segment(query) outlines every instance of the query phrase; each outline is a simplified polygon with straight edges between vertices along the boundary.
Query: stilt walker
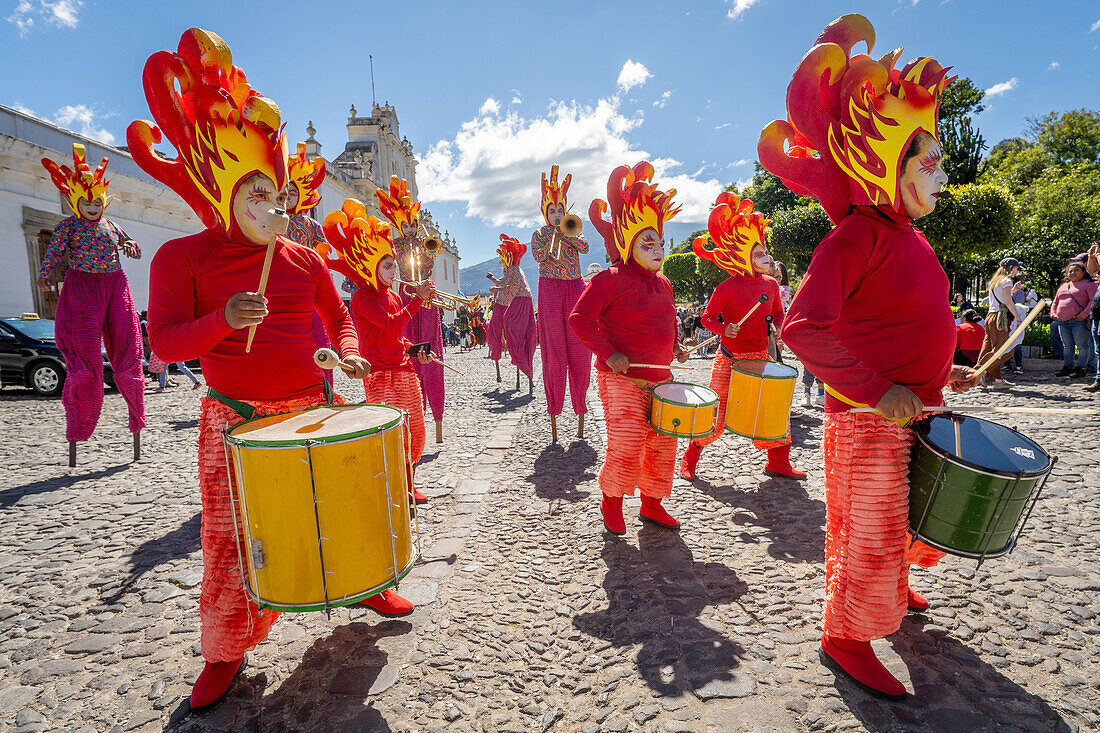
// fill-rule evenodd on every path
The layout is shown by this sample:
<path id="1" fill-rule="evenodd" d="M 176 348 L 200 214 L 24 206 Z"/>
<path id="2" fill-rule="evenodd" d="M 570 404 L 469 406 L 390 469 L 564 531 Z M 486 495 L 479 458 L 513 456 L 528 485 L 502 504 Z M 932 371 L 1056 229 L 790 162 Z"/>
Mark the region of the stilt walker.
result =
<path id="1" fill-rule="evenodd" d="M 140 326 L 127 279 L 120 265 L 119 252 L 138 260 L 142 254 L 139 247 L 120 226 L 102 216 L 113 197 L 106 195 L 109 183 L 104 177 L 109 158 L 104 157 L 93 173 L 87 165 L 84 145 L 72 144 L 73 169 L 43 157 L 42 162 L 73 213 L 55 228 L 38 274 L 38 287 L 46 291 L 66 256 L 68 263 L 55 314 L 55 339 L 64 359 L 67 372 L 61 398 L 66 414 L 66 436 L 69 446 L 69 467 L 76 466 L 76 444 L 90 439 L 100 417 L 104 395 L 102 350 L 105 346 L 114 374 L 114 380 L 128 407 L 128 427 L 133 436 L 134 461 L 140 457 L 140 430 L 145 426 L 144 395 L 145 380 L 142 368 L 143 347 Z"/>
<path id="2" fill-rule="evenodd" d="M 155 122 L 133 121 L 126 132 L 129 149 L 140 167 L 183 197 L 208 228 L 201 233 L 164 243 L 151 263 L 148 329 L 152 350 L 168 362 L 199 358 L 210 390 L 202 402 L 199 424 L 198 467 L 202 506 L 201 652 L 206 665 L 193 686 L 190 702 L 193 710 L 208 708 L 223 698 L 243 663 L 244 654 L 265 639 L 280 613 L 260 610 L 244 591 L 223 432 L 247 419 L 344 400 L 328 390 L 313 357 L 312 313 L 320 312 L 328 334 L 354 378 L 366 378 L 371 366 L 359 354 L 354 327 L 319 254 L 282 237 L 287 225 L 282 190 L 287 180 L 287 149 L 278 106 L 251 88 L 224 41 L 212 32 L 192 28 L 182 35 L 176 52 L 161 51 L 148 58 L 143 75 L 144 90 Z M 407 602 L 388 591 L 367 605 L 388 613 L 403 613 Z M 162 140 L 162 132 L 180 156 L 173 161 L 158 155 L 152 146 Z M 269 299 L 256 292 L 258 281 L 266 281 Z"/>
<path id="3" fill-rule="evenodd" d="M 425 238 L 420 236 L 420 202 L 413 203 L 405 180 L 393 175 L 388 191 L 376 190 L 380 210 L 394 226 L 393 246 L 403 282 L 414 284 L 431 279 L 434 254 L 427 249 Z M 425 404 L 430 407 L 435 423 L 437 444 L 443 441 L 442 421 L 444 412 L 445 392 L 442 363 L 435 361 L 424 365 L 417 361 L 412 365 L 420 382 Z M 415 311 L 405 329 L 405 336 L 413 343 L 431 342 L 433 354 L 443 354 L 442 335 L 442 313 L 439 307 L 427 304 Z M 412 296 L 403 286 L 399 289 L 404 306 L 408 304 Z"/>
<path id="4" fill-rule="evenodd" d="M 490 302 L 491 312 L 486 331 L 487 342 L 489 347 L 489 357 L 494 361 L 496 368 L 496 380 L 499 384 L 502 380 L 500 369 L 500 360 L 505 350 L 504 329 L 503 321 L 507 307 L 500 302 L 501 285 L 495 284 L 490 289 Z M 491 273 L 487 273 L 487 277 L 495 283 L 499 283 L 498 279 Z"/>
<path id="5" fill-rule="evenodd" d="M 423 397 L 408 352 L 411 343 L 403 334 L 405 326 L 418 309 L 435 295 L 430 280 L 420 283 L 406 306 L 392 288 L 397 272 L 389 225 L 368 214 L 361 201 L 346 198 L 341 209 L 326 215 L 324 226 L 327 243 L 319 249 L 329 268 L 350 278 L 358 286 L 351 300 L 351 311 L 359 337 L 361 355 L 371 363 L 371 371 L 364 381 L 365 402 L 386 404 L 409 413 L 405 425 L 410 453 L 407 457 L 406 471 L 409 489 L 416 503 L 428 502 L 428 497 L 414 487 L 415 469 L 425 446 L 425 431 Z M 339 257 L 334 260 L 327 255 L 333 250 Z M 420 356 L 421 364 L 428 363 L 428 357 Z"/>
<path id="6" fill-rule="evenodd" d="M 539 263 L 538 310 L 538 341 L 541 345 L 542 377 L 552 429 L 553 442 L 557 441 L 556 417 L 562 413 L 567 379 L 573 411 L 578 415 L 578 438 L 583 438 L 583 420 L 587 410 L 586 395 L 590 380 L 592 354 L 566 324 L 572 310 L 585 287 L 579 264 L 579 255 L 588 252 L 588 243 L 582 234 L 568 235 L 562 231 L 561 225 L 567 214 L 567 194 L 572 175 L 567 175 L 559 186 L 558 165 L 551 168 L 549 181 L 544 173 L 542 177 L 541 213 L 547 223 L 532 234 L 531 247 L 534 259 Z"/>
<path id="7" fill-rule="evenodd" d="M 830 23 L 798 66 L 787 90 L 787 119 L 773 121 L 761 133 L 758 149 L 761 164 L 799 194 L 816 196 L 836 225 L 818 246 L 781 329 L 785 344 L 826 386 L 824 462 L 827 511 L 823 659 L 874 694 L 891 698 L 904 697 L 905 687 L 878 660 L 869 642 L 897 631 L 907 609 L 927 608 L 927 601 L 908 586 L 909 564 L 933 565 L 942 554 L 908 538 L 908 456 L 914 433 L 908 422 L 926 405 L 941 405 L 944 385 L 963 391 L 973 385 L 973 371 L 951 364 L 956 339 L 947 278 L 932 248 L 912 221 L 930 213 L 947 178 L 941 167 L 938 116 L 941 92 L 952 81 L 937 60 L 923 56 L 897 69 L 900 49 L 875 60 L 867 55 L 852 55 L 854 45 L 865 41 L 869 55 L 876 36 L 868 19 L 852 13 Z M 851 406 L 873 406 L 879 414 L 850 412 Z"/>
<path id="8" fill-rule="evenodd" d="M 661 504 L 671 494 L 677 451 L 676 437 L 659 433 L 649 425 L 650 387 L 671 380 L 671 370 L 652 365 L 670 365 L 674 357 L 684 362 L 688 356 L 680 344 L 672 285 L 660 271 L 664 256 L 664 224 L 680 210 L 672 205 L 675 190 L 661 191 L 651 182 L 654 170 L 648 162 L 640 162 L 632 169 L 622 165 L 613 171 L 608 183 L 608 201 L 593 200 L 589 213 L 591 221 L 603 237 L 612 265 L 594 276 L 569 317 L 569 326 L 596 356 L 597 384 L 604 407 L 607 436 L 606 456 L 597 477 L 602 495 L 601 511 L 607 531 L 620 535 L 626 531 L 622 508 L 623 497 L 641 490 L 641 518 L 665 527 L 678 528 L 680 524 Z M 609 206 L 612 219 L 609 223 L 602 216 Z"/>
<path id="9" fill-rule="evenodd" d="M 308 215 L 321 201 L 320 188 L 325 178 L 325 160 L 317 158 L 306 160 L 306 143 L 298 142 L 296 154 L 289 156 L 288 183 L 286 190 L 286 210 L 290 220 L 286 237 L 299 244 L 318 250 L 326 242 L 321 224 Z M 314 344 L 317 349 L 331 347 L 323 322 L 316 310 L 313 317 Z M 331 369 L 322 370 L 329 385 L 333 386 L 333 373 Z"/>
<path id="10" fill-rule="evenodd" d="M 519 372 L 527 376 L 529 385 L 529 394 L 533 393 L 533 358 L 538 338 L 530 289 L 520 263 L 528 247 L 515 238 L 502 234 L 498 254 L 504 267 L 500 293 L 496 301 L 506 303 L 506 312 L 503 325 L 504 334 L 513 365 L 517 367 L 517 391 L 519 388 Z"/>
<path id="11" fill-rule="evenodd" d="M 695 255 L 711 261 L 732 275 L 716 287 L 708 302 L 702 320 L 704 327 L 720 336 L 720 348 L 714 359 L 709 387 L 720 396 L 715 422 L 720 427 L 713 436 L 691 440 L 680 463 L 680 473 L 687 480 L 694 479 L 697 462 L 702 449 L 719 438 L 724 424 L 733 363 L 742 359 L 769 359 L 768 351 L 770 322 L 766 319 L 769 314 L 776 323 L 782 322 L 783 308 L 778 282 L 765 273 L 770 271 L 773 262 L 766 249 L 765 229 L 769 222 L 760 212 L 753 212 L 752 201 L 741 201 L 734 193 L 724 192 L 719 195 L 709 216 L 708 229 L 713 248 L 708 248 L 706 236 L 697 238 L 693 244 Z M 768 457 L 764 470 L 768 475 L 800 479 L 806 474 L 791 467 L 789 457 L 791 442 L 789 433 L 779 440 L 754 440 L 755 448 L 767 451 Z"/>

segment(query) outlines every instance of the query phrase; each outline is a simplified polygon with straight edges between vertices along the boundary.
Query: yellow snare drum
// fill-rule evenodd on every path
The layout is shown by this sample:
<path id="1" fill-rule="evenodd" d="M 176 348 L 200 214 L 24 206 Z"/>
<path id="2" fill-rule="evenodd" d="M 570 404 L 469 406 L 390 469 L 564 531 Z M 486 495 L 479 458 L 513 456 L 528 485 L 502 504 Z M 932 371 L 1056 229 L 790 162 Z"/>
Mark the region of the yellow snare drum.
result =
<path id="1" fill-rule="evenodd" d="M 233 427 L 224 438 L 234 469 L 234 508 L 238 518 L 238 546 L 247 592 L 259 606 L 289 612 L 322 610 L 352 604 L 394 585 L 409 572 L 418 554 L 412 526 L 405 466 L 404 412 L 382 405 L 333 405 L 254 419 Z"/>
<path id="2" fill-rule="evenodd" d="M 786 437 L 789 427 L 789 415 L 798 371 L 789 366 L 764 360 L 747 359 L 734 361 L 730 382 L 725 418 L 725 428 L 735 434 L 758 440 L 777 440 Z"/>
<path id="3" fill-rule="evenodd" d="M 658 433 L 684 438 L 693 438 L 706 437 L 714 433 L 717 410 L 719 400 L 717 394 L 710 388 L 684 382 L 667 382 L 651 386 L 650 424 Z"/>

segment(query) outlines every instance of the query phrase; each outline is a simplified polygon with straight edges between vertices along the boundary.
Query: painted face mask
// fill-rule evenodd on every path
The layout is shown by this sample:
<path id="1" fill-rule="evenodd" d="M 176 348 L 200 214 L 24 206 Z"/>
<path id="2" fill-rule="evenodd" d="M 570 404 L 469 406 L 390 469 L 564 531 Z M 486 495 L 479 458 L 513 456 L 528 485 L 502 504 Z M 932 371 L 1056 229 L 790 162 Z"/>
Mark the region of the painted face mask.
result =
<path id="1" fill-rule="evenodd" d="M 651 181 L 654 174 L 653 166 L 645 160 L 632 167 L 620 166 L 611 173 L 607 188 L 607 201 L 598 198 L 591 203 L 589 216 L 596 230 L 603 236 L 608 254 L 612 264 L 629 263 L 635 241 L 642 232 L 652 228 L 656 233 L 657 239 L 663 241 L 665 223 L 676 215 L 681 208 L 673 205 L 674 188 L 661 192 Z M 611 222 L 603 219 L 603 214 L 610 211 Z"/>
<path id="2" fill-rule="evenodd" d="M 81 211 L 80 202 L 82 198 L 92 207 L 102 212 L 114 197 L 107 197 L 109 182 L 104 177 L 109 158 L 104 157 L 93 173 L 86 160 L 86 152 L 83 145 L 74 143 L 72 147 L 73 169 L 45 158 L 40 161 L 49 173 L 54 184 L 62 194 L 73 213 L 79 218 L 87 218 Z"/>
<path id="3" fill-rule="evenodd" d="M 547 224 L 555 227 L 558 223 L 551 221 L 549 212 L 551 207 L 560 206 L 562 212 L 568 211 L 567 194 L 571 181 L 571 174 L 567 174 L 559 186 L 558 177 L 559 166 L 552 164 L 549 181 L 545 173 L 542 174 L 541 193 L 542 191 L 541 211 Z"/>
<path id="4" fill-rule="evenodd" d="M 723 191 L 717 198 L 708 220 L 709 243 L 707 237 L 697 237 L 693 243 L 693 250 L 697 256 L 711 261 L 730 274 L 748 277 L 754 275 L 753 258 L 753 249 L 759 245 L 763 252 L 765 241 L 765 230 L 770 221 L 759 212 L 754 211 L 751 200 L 742 200 L 735 194 Z"/>
<path id="5" fill-rule="evenodd" d="M 500 235 L 501 246 L 496 250 L 503 268 L 507 268 L 514 265 L 518 265 L 527 251 L 527 246 L 515 238 L 505 234 Z"/>
<path id="6" fill-rule="evenodd" d="M 411 231 L 414 236 L 420 227 L 419 214 L 421 207 L 419 202 L 413 203 L 405 180 L 392 175 L 388 192 L 379 189 L 375 191 L 382 214 L 390 221 L 397 232 Z"/>
<path id="7" fill-rule="evenodd" d="M 329 268 L 346 276 L 361 288 L 367 285 L 379 290 L 381 283 L 378 276 L 379 263 L 386 257 L 394 257 L 391 227 L 376 217 L 368 216 L 364 204 L 356 199 L 349 198 L 344 201 L 341 209 L 330 212 L 325 218 L 323 228 L 328 243 L 318 245 L 317 251 L 326 261 Z"/>
<path id="8" fill-rule="evenodd" d="M 310 210 L 317 206 L 321 200 L 319 189 L 325 178 L 325 162 L 322 158 L 306 159 L 306 143 L 298 142 L 297 147 L 297 153 L 289 157 L 288 176 L 289 186 L 293 188 L 297 195 L 297 201 L 287 213 L 296 214 Z"/>

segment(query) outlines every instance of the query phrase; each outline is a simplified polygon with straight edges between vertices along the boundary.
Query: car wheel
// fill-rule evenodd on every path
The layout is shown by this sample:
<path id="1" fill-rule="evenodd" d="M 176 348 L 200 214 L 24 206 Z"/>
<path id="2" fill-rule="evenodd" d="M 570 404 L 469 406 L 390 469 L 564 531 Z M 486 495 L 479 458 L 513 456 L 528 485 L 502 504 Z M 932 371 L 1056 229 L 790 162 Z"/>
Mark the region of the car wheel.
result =
<path id="1" fill-rule="evenodd" d="M 61 394 L 65 376 L 64 370 L 57 365 L 49 362 L 44 362 L 33 366 L 29 374 L 29 383 L 36 393 L 44 396 L 53 397 Z"/>

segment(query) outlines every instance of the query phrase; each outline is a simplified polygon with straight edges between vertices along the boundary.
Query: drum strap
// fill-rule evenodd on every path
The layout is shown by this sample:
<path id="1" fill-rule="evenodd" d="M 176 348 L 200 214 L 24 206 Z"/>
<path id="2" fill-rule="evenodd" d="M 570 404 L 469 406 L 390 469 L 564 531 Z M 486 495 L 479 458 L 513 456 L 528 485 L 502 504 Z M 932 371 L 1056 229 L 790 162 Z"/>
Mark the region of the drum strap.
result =
<path id="1" fill-rule="evenodd" d="M 335 393 L 332 385 L 327 381 L 329 380 L 322 379 L 322 383 L 326 404 L 332 405 L 334 402 Z"/>
<path id="2" fill-rule="evenodd" d="M 212 388 L 208 388 L 208 396 L 213 399 L 225 405 L 231 409 L 246 420 L 252 419 L 255 411 L 254 407 L 243 402 L 233 399 L 218 392 Z"/>
<path id="3" fill-rule="evenodd" d="M 732 352 L 725 346 L 720 344 L 719 347 L 720 352 L 728 358 L 734 361 L 736 358 L 733 352 Z"/>

